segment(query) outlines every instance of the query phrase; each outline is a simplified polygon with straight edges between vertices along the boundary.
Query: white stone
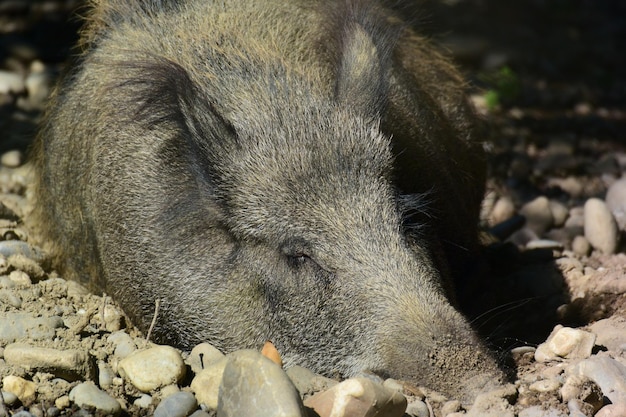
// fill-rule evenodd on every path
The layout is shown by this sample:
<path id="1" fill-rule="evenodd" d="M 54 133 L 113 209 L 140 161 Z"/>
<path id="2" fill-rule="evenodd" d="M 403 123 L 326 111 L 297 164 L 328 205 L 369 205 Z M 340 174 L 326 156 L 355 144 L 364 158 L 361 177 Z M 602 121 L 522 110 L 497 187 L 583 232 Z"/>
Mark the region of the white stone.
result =
<path id="1" fill-rule="evenodd" d="M 169 346 L 157 346 L 143 350 L 139 350 L 132 353 L 120 361 L 118 366 L 118 370 L 121 376 L 142 392 L 149 392 L 156 389 L 179 381 L 184 377 L 185 371 L 185 366 L 179 351 Z"/>

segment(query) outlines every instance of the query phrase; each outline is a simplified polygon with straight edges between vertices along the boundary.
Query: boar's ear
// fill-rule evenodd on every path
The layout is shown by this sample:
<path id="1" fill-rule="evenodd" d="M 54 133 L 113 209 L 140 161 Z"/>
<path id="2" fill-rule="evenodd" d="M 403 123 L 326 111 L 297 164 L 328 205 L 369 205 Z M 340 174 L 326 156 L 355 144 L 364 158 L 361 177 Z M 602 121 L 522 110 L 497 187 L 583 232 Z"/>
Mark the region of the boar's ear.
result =
<path id="1" fill-rule="evenodd" d="M 375 40 L 364 28 L 361 24 L 354 22 L 347 22 L 344 28 L 335 89 L 337 103 L 343 106 L 348 106 L 369 117 L 375 117 L 381 114 L 385 104 L 386 89 L 385 74 L 386 70 L 381 60 L 386 53 L 377 46 Z"/>
<path id="2" fill-rule="evenodd" d="M 130 113 L 136 123 L 140 123 L 144 128 L 164 132 L 169 132 L 173 140 L 183 141 L 187 147 L 191 147 L 191 153 L 196 155 L 196 150 L 209 162 L 220 153 L 219 149 L 231 146 L 235 143 L 236 135 L 231 125 L 220 115 L 211 101 L 194 82 L 185 68 L 172 61 L 156 57 L 152 59 L 138 60 L 121 64 L 131 75 L 117 86 L 128 88 L 134 108 Z"/>

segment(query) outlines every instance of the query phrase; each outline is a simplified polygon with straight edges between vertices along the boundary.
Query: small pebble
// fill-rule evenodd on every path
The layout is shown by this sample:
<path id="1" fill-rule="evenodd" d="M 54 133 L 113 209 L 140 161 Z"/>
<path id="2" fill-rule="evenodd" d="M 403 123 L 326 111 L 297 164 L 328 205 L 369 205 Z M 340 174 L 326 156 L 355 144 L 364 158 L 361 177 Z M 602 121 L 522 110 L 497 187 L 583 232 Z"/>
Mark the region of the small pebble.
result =
<path id="1" fill-rule="evenodd" d="M 27 405 L 31 403 L 35 400 L 36 396 L 36 384 L 33 382 L 17 376 L 10 375 L 2 378 L 2 386 L 3 390 L 11 393 L 15 395 L 22 403 Z"/>
<path id="2" fill-rule="evenodd" d="M 551 200 L 549 202 L 549 207 L 551 211 L 554 222 L 554 227 L 563 227 L 566 221 L 569 216 L 569 209 L 563 204 L 557 201 Z"/>
<path id="3" fill-rule="evenodd" d="M 103 361 L 98 361 L 98 383 L 100 387 L 105 389 L 110 387 L 113 383 L 113 379 L 115 375 L 110 367 L 107 363 Z"/>
<path id="4" fill-rule="evenodd" d="M 559 410 L 550 408 L 546 409 L 540 406 L 532 406 L 520 411 L 517 417 L 568 417 L 568 415 Z"/>
<path id="5" fill-rule="evenodd" d="M 490 227 L 501 223 L 511 218 L 515 215 L 515 206 L 511 198 L 505 196 L 499 198 L 496 202 L 490 214 L 489 221 Z"/>
<path id="6" fill-rule="evenodd" d="M 22 300 L 18 294 L 13 291 L 6 289 L 0 289 L 0 304 L 4 304 L 11 307 L 16 308 L 20 308 L 22 304 Z"/>
<path id="7" fill-rule="evenodd" d="M 0 70 L 0 94 L 5 94 L 12 93 L 17 94 L 25 91 L 25 83 L 23 77 L 19 74 L 12 72 L 4 70 Z"/>
<path id="8" fill-rule="evenodd" d="M 194 374 L 197 374 L 205 368 L 213 363 L 218 361 L 225 357 L 225 355 L 209 343 L 200 343 L 193 348 L 185 361 L 186 364 L 190 366 Z"/>
<path id="9" fill-rule="evenodd" d="M 577 255 L 584 256 L 588 256 L 591 251 L 591 246 L 588 240 L 583 236 L 579 235 L 574 238 L 572 242 L 572 249 Z"/>
<path id="10" fill-rule="evenodd" d="M 185 365 L 179 351 L 169 346 L 164 345 L 137 351 L 132 353 L 120 361 L 118 365 L 118 371 L 121 376 L 141 391 L 145 392 L 149 392 L 163 386 L 178 382 L 185 376 Z"/>
<path id="11" fill-rule="evenodd" d="M 550 206 L 550 202 L 545 196 L 540 196 L 523 206 L 520 211 L 521 214 L 527 218 L 527 227 L 534 231 L 538 236 L 542 236 L 545 232 L 553 226 L 554 220 Z"/>
<path id="12" fill-rule="evenodd" d="M 626 230 L 626 177 L 624 177 L 614 183 L 608 188 L 605 200 L 607 206 L 614 216 L 619 226 L 620 230 Z"/>
<path id="13" fill-rule="evenodd" d="M 2 394 L 5 404 L 9 405 L 13 405 L 18 399 L 17 395 L 14 394 L 14 393 L 3 390 L 2 390 L 1 394 Z"/>
<path id="14" fill-rule="evenodd" d="M 79 384 L 70 391 L 69 396 L 69 400 L 81 407 L 92 407 L 103 414 L 107 414 L 118 415 L 121 411 L 121 407 L 119 403 L 105 392 L 101 390 L 90 381 Z"/>
<path id="15" fill-rule="evenodd" d="M 17 168 L 22 164 L 23 160 L 23 153 L 19 150 L 12 150 L 2 154 L 0 157 L 0 164 L 6 167 L 11 168 Z"/>
<path id="16" fill-rule="evenodd" d="M 540 249 L 544 249 L 563 250 L 563 244 L 559 242 L 553 240 L 543 239 L 535 239 L 537 240 L 532 240 L 525 245 L 527 250 Z"/>
<path id="17" fill-rule="evenodd" d="M 169 396 L 162 400 L 156 408 L 154 413 L 154 417 L 185 417 L 192 413 L 197 407 L 197 401 L 193 394 L 189 392 L 182 391 Z"/>
<path id="18" fill-rule="evenodd" d="M 143 409 L 150 407 L 152 403 L 152 396 L 145 394 L 143 394 L 133 402 L 134 405 L 140 408 L 145 408 Z"/>
<path id="19" fill-rule="evenodd" d="M 558 380 L 554 379 L 545 379 L 532 383 L 529 388 L 533 391 L 542 393 L 556 391 L 560 388 L 561 385 Z"/>
<path id="20" fill-rule="evenodd" d="M 591 198 L 585 203 L 584 210 L 584 235 L 591 245 L 594 248 L 605 254 L 614 254 L 617 248 L 619 235 L 617 224 L 611 212 L 602 200 L 595 198 Z"/>
<path id="21" fill-rule="evenodd" d="M 406 406 L 405 414 L 414 417 L 430 417 L 430 412 L 427 405 L 422 401 L 417 400 L 412 402 L 408 403 L 407 408 Z M 442 410 L 442 415 L 446 416 L 446 415 Z"/>
<path id="22" fill-rule="evenodd" d="M 118 358 L 121 359 L 125 358 L 133 352 L 137 350 L 137 346 L 131 337 L 126 332 L 122 331 L 118 331 L 113 333 L 108 336 L 107 341 L 115 345 L 114 355 Z"/>

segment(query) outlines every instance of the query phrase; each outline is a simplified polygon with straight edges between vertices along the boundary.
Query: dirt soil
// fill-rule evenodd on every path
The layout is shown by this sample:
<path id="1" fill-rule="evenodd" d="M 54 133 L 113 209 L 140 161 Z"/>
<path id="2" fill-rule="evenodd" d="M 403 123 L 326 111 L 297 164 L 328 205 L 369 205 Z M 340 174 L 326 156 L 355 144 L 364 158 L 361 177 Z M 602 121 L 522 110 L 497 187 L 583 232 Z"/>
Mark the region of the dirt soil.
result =
<path id="1" fill-rule="evenodd" d="M 620 244 L 610 253 L 584 246 L 583 206 L 592 197 L 605 201 L 607 190 L 625 174 L 626 163 L 626 5 L 616 1 L 552 1 L 532 0 L 514 3 L 491 0 L 425 1 L 425 12 L 415 16 L 415 22 L 450 50 L 473 86 L 473 100 L 489 126 L 484 143 L 489 155 L 489 178 L 482 219 L 487 232 L 483 279 L 475 281 L 460 297 L 463 309 L 510 369 L 518 393 L 504 407 L 514 415 L 542 416 L 533 406 L 561 411 L 561 415 L 611 416 L 606 406 L 615 401 L 591 382 L 581 383 L 594 395 L 576 395 L 578 415 L 563 390 L 577 363 L 588 357 L 608 357 L 626 365 L 626 222 L 621 221 Z M 29 180 L 26 150 L 35 135 L 36 125 L 49 87 L 66 63 L 80 20 L 66 20 L 80 4 L 78 0 L 0 1 L 0 71 L 20 76 L 24 84 L 0 92 L 0 243 L 29 241 L 22 219 L 29 209 L 26 200 Z M 115 349 L 119 347 L 110 336 L 120 331 L 130 334 L 136 346 L 144 339 L 109 298 L 92 295 L 77 284 L 61 279 L 35 252 L 21 256 L 0 256 L 0 316 L 23 313 L 34 318 L 58 316 L 63 320 L 50 337 L 17 337 L 14 341 L 62 350 L 79 348 L 88 350 L 96 362 L 115 369 Z M 97 365 L 71 370 L 62 380 L 57 374 L 13 365 L 4 360 L 4 346 L 0 344 L 0 378 L 13 374 L 37 385 L 35 396 L 0 405 L 0 416 L 27 410 L 33 415 L 90 415 L 72 403 L 67 394 L 77 383 L 94 377 Z M 536 348 L 546 340 L 557 324 L 585 331 L 595 336 L 587 355 L 553 354 L 543 362 Z M 124 405 L 127 415 L 150 415 L 155 407 L 134 404 L 143 395 L 128 384 L 114 381 L 106 391 Z M 549 203 L 552 218 L 542 224 L 531 221 L 542 217 L 527 204 L 539 200 Z M 434 394 L 429 398 L 436 415 L 459 411 Z M 537 382 L 557 380 L 557 388 L 543 387 Z M 525 226 L 518 216 L 523 212 L 529 217 Z M 165 393 L 155 392 L 153 405 Z"/>

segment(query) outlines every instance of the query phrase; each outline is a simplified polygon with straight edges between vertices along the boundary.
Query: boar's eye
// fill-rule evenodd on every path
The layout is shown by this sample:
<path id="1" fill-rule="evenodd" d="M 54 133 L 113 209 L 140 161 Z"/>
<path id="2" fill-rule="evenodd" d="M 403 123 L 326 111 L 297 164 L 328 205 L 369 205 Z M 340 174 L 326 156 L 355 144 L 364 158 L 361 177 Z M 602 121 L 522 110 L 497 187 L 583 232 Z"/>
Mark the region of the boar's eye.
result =
<path id="1" fill-rule="evenodd" d="M 302 266 L 308 262 L 313 262 L 309 254 L 309 247 L 308 243 L 303 241 L 299 239 L 293 239 L 295 240 L 290 240 L 284 243 L 281 249 L 282 252 L 290 266 L 294 267 L 298 267 Z"/>
<path id="2" fill-rule="evenodd" d="M 307 254 L 300 252 L 296 252 L 298 253 L 288 254 L 287 256 L 289 264 L 294 267 L 298 267 L 303 265 L 308 261 L 311 259 Z"/>

